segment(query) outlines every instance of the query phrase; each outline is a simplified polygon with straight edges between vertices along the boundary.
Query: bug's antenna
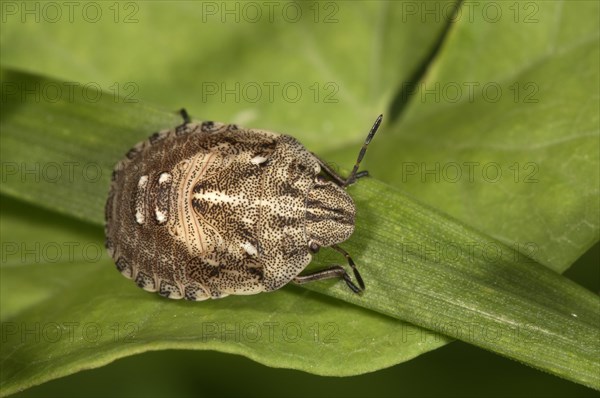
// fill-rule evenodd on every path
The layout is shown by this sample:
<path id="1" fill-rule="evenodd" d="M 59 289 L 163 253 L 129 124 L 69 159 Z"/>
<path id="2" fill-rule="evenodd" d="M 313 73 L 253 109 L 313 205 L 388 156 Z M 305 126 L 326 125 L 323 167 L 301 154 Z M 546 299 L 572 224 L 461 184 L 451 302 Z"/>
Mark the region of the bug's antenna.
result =
<path id="1" fill-rule="evenodd" d="M 355 164 L 350 174 L 344 182 L 340 186 L 345 187 L 355 182 L 357 179 L 368 175 L 367 171 L 358 172 L 359 166 L 366 152 L 368 146 L 378 129 L 381 123 L 384 116 L 381 113 L 377 118 L 372 127 L 360 151 Z"/>

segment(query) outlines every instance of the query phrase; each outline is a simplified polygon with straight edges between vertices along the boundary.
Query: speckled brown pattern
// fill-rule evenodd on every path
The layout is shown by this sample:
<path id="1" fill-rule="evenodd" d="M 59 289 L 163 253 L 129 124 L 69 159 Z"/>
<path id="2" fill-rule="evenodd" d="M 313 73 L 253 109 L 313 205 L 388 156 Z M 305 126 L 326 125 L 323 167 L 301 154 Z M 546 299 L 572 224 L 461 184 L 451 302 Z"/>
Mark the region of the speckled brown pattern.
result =
<path id="1" fill-rule="evenodd" d="M 187 123 L 175 129 L 163 131 L 138 144 L 116 165 L 106 207 L 106 246 L 119 271 L 144 289 L 170 298 L 196 300 L 224 297 L 230 294 L 251 294 L 278 289 L 293 280 L 311 261 L 311 248 L 334 245 L 347 240 L 354 230 L 355 207 L 352 200 L 338 184 L 322 178 L 320 161 L 292 137 L 261 130 L 243 129 L 234 125 L 206 122 L 201 124 Z"/>

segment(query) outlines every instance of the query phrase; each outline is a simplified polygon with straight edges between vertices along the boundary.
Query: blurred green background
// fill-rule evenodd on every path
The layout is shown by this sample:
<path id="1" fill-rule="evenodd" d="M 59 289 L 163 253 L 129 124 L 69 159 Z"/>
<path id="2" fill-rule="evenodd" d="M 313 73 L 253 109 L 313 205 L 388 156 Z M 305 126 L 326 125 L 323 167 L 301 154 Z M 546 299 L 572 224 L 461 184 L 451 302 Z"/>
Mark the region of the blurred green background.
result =
<path id="1" fill-rule="evenodd" d="M 474 130 L 491 139 L 492 155 L 463 148 L 458 158 L 494 157 L 494 151 L 505 152 L 504 143 L 527 136 L 522 132 L 544 130 L 533 122 L 558 114 L 557 108 L 567 110 L 580 87 L 567 84 L 567 77 L 585 79 L 586 73 L 598 74 L 576 56 L 557 60 L 540 57 L 549 46 L 573 42 L 591 32 L 597 38 L 597 7 L 581 2 L 570 6 L 561 1 L 472 3 L 467 5 L 451 1 L 231 2 L 75 2 L 71 3 L 2 1 L 1 67 L 89 85 L 121 98 L 122 104 L 137 103 L 171 112 L 185 106 L 195 119 L 211 119 L 293 133 L 308 147 L 338 164 L 351 164 L 357 146 L 376 115 L 384 111 L 389 128 L 387 148 L 372 148 L 372 158 L 435 161 L 453 159 L 451 143 L 464 138 L 467 143 Z M 369 374 L 344 378 L 320 377 L 293 370 L 268 368 L 242 357 L 215 352 L 173 351 L 145 353 L 40 385 L 15 396 L 507 396 L 598 396 L 594 391 L 460 342 L 455 342 L 410 361 Z M 460 184 L 441 185 L 417 183 L 396 184 L 425 202 L 446 207 L 441 209 L 505 242 L 530 239 L 550 247 L 541 251 L 539 261 L 553 269 L 563 271 L 591 244 L 588 236 L 563 251 L 551 252 L 557 243 L 545 238 L 568 217 L 557 210 L 548 215 L 507 223 L 502 221 L 511 214 L 529 213 L 529 201 L 514 201 L 502 215 L 488 210 L 502 199 L 480 191 L 456 191 Z M 534 108 L 525 103 L 477 101 L 467 111 L 464 101 L 422 101 L 405 82 L 503 81 L 509 91 L 510 76 L 521 84 L 521 98 L 532 93 L 524 88 L 529 81 L 539 83 L 541 106 Z M 597 244 L 565 272 L 566 276 L 594 292 L 600 291 L 599 249 Z M 374 174 L 392 184 L 401 180 L 385 162 L 372 162 Z M 564 107 L 546 108 L 550 100 L 567 102 Z M 37 212 L 34 206 L 20 205 L 24 215 Z M 529 118 L 517 119 L 523 110 L 536 112 Z M 544 155 L 539 159 L 543 171 L 549 170 Z M 463 10 L 453 26 L 454 10 Z M 577 123 L 598 122 L 584 116 Z M 559 82 L 573 90 L 558 90 Z M 72 226 L 76 233 L 88 227 Z M 552 160 L 565 154 L 550 153 Z M 547 216 L 549 226 L 539 227 Z M 583 195 L 574 188 L 571 196 Z M 534 59 L 539 69 L 529 67 Z M 545 126 L 557 124 L 550 118 Z M 517 159 L 529 159 L 527 152 Z"/>

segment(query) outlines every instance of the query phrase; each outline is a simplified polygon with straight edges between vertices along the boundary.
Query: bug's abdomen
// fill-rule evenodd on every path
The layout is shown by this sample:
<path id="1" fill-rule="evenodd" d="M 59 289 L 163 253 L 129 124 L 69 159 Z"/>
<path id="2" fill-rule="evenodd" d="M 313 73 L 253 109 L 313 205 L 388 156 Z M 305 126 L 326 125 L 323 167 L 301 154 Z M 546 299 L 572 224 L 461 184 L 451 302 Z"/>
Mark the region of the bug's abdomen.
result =
<path id="1" fill-rule="evenodd" d="M 202 252 L 197 233 L 197 224 L 190 224 L 190 207 L 184 199 L 187 179 L 194 177 L 195 165 L 211 162 L 210 151 L 203 147 L 192 129 L 186 131 L 172 130 L 153 135 L 150 139 L 135 146 L 116 167 L 113 176 L 113 181 L 106 207 L 106 245 L 120 272 L 125 276 L 134 280 L 139 287 L 172 298 L 204 299 L 208 297 L 207 291 L 197 284 L 187 283 L 181 268 L 196 254 Z"/>
<path id="2" fill-rule="evenodd" d="M 253 135 L 250 141 L 242 134 L 225 131 L 209 134 L 203 131 L 193 131 L 186 134 L 171 130 L 136 146 L 116 167 L 106 209 L 106 245 L 120 272 L 145 290 L 158 292 L 165 297 L 198 300 L 221 297 L 231 294 L 250 294 L 265 290 L 262 250 L 259 240 L 261 211 L 265 201 L 262 196 L 266 179 L 262 164 L 276 146 L 274 135 Z M 200 125 L 192 125 L 188 128 L 199 130 Z"/>

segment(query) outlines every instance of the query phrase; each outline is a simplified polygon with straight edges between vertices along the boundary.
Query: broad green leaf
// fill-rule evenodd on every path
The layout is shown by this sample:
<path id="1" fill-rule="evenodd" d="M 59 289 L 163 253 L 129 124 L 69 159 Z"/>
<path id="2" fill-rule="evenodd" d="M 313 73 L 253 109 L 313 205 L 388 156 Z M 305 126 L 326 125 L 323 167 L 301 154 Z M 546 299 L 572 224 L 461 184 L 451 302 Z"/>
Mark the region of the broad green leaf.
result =
<path id="1" fill-rule="evenodd" d="M 42 4 L 38 2 L 39 18 L 33 13 L 23 17 L 19 8 L 6 14 L 0 39 L 4 66 L 101 88 L 107 92 L 120 95 L 126 101 L 147 101 L 171 111 L 184 107 L 199 119 L 224 120 L 245 125 L 263 125 L 279 131 L 302 132 L 303 142 L 315 150 L 338 147 L 340 143 L 362 138 L 373 119 L 387 108 L 401 82 L 409 78 L 431 50 L 447 22 L 441 18 L 407 17 L 405 5 L 388 1 L 296 2 L 226 2 L 148 1 L 117 4 L 106 2 L 79 3 L 71 21 L 64 5 L 61 10 L 66 15 L 56 21 L 44 16 Z M 428 1 L 428 6 L 447 9 L 454 1 Z M 88 22 L 97 8 L 100 15 L 94 23 Z M 91 15 L 86 20 L 84 10 Z"/>
<path id="2" fill-rule="evenodd" d="M 356 233 L 344 246 L 358 262 L 369 289 L 361 296 L 352 295 L 344 285 L 333 281 L 307 285 L 309 289 L 442 334 L 465 341 L 594 388 L 600 388 L 598 297 L 527 257 L 513 247 L 509 247 L 409 198 L 394 188 L 372 179 L 365 179 L 349 189 L 358 207 Z M 91 104 L 82 99 L 77 88 L 74 102 L 21 101 L 20 95 L 8 95 L 1 126 L 2 136 L 1 154 L 5 167 L 14 167 L 3 173 L 2 193 L 98 224 L 102 224 L 104 200 L 108 186 L 111 167 L 132 144 L 154 128 L 178 123 L 172 115 L 133 105 L 126 107 L 107 99 Z M 61 293 L 66 299 L 38 301 L 12 317 L 10 322 L 34 322 L 44 316 L 60 318 L 63 309 L 71 305 L 93 323 L 95 317 L 111 321 L 158 322 L 152 340 L 144 349 L 165 347 L 173 338 L 170 328 L 178 335 L 182 333 L 173 319 L 166 321 L 167 315 L 180 311 L 204 311 L 186 303 L 177 303 L 146 294 L 121 277 L 107 264 L 83 268 L 63 263 L 65 278 L 59 283 L 81 284 L 81 288 Z M 276 293 L 211 302 L 209 307 L 252 319 L 250 308 L 263 308 L 261 315 L 280 315 L 268 310 L 291 294 L 303 294 L 299 288 L 290 287 Z M 2 346 L 2 360 L 17 369 L 8 381 L 15 389 L 57 376 L 34 368 L 29 375 L 21 369 L 28 361 L 18 360 L 12 363 L 13 358 L 37 356 L 42 353 L 14 339 Z M 76 173 L 73 178 L 49 178 L 42 170 L 51 162 L 76 166 L 95 164 L 100 171 L 97 178 Z M 9 72 L 3 74 L 3 84 L 36 80 L 50 82 L 27 74 Z M 76 368 L 100 365 L 87 359 L 75 348 L 74 353 Z M 311 267 L 340 261 L 334 254 L 325 252 Z M 32 266 L 39 273 L 40 283 L 48 283 L 47 271 L 53 268 Z M 121 344 L 106 350 L 114 356 L 128 354 Z M 314 305 L 300 311 L 297 319 L 306 319 L 314 313 Z M 27 266 L 10 268 L 23 281 Z M 55 368 L 51 346 L 42 358 L 51 358 L 46 366 Z M 397 339 L 406 333 L 400 324 L 390 336 Z M 412 328 L 414 342 L 428 332 Z M 140 308 L 157 310 L 156 319 L 148 317 Z M 232 353 L 236 344 L 228 343 L 218 348 Z M 245 351 L 246 355 L 271 364 L 258 354 Z M 280 312 L 291 312 L 301 307 L 299 303 Z M 364 362 L 365 368 L 379 363 L 373 359 Z M 13 290 L 23 282 L 6 284 Z M 288 347 L 294 359 L 301 354 Z M 131 304 L 117 309 L 117 304 L 126 301 Z M 349 374 L 335 370 L 328 374 Z M 31 175 L 43 177 L 36 181 Z"/>
<path id="3" fill-rule="evenodd" d="M 368 163 L 373 175 L 408 192 L 416 198 L 439 209 L 509 245 L 516 242 L 529 248 L 530 255 L 543 264 L 557 271 L 564 271 L 599 239 L 600 212 L 600 112 L 600 25 L 600 2 L 582 2 L 544 1 L 540 2 L 494 2 L 488 7 L 478 3 L 463 3 L 462 16 L 456 21 L 441 50 L 421 81 L 414 82 L 414 95 L 402 119 L 389 128 L 382 144 L 372 146 L 371 158 L 399 159 L 395 168 L 381 162 Z"/>

